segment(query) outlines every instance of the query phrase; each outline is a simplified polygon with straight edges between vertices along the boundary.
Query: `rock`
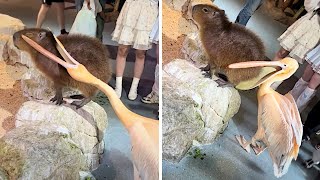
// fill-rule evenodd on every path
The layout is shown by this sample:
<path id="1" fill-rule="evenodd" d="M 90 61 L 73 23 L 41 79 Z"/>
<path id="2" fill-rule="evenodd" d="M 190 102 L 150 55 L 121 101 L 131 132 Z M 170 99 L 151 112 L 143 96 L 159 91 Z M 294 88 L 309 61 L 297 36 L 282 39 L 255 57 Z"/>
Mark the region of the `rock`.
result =
<path id="1" fill-rule="evenodd" d="M 163 5 L 163 9 L 162 7 L 163 14 L 166 14 L 166 16 L 163 16 L 162 23 L 167 25 L 162 27 L 163 29 L 163 35 L 164 35 L 170 39 L 175 40 L 177 40 L 178 37 L 184 34 L 185 35 L 197 31 L 197 28 L 192 21 L 186 19 L 182 17 L 182 13 L 179 11 L 174 10 L 170 8 L 164 2 Z"/>
<path id="2" fill-rule="evenodd" d="M 191 61 L 197 68 L 204 67 L 208 64 L 208 59 L 205 51 L 200 40 L 199 34 L 197 33 L 190 33 L 185 39 L 181 50 L 183 53 L 185 57 L 185 59 Z"/>
<path id="3" fill-rule="evenodd" d="M 0 61 L 7 60 L 8 60 L 9 57 L 7 47 L 7 43 L 10 38 L 10 36 L 9 35 L 1 34 L 0 35 Z"/>
<path id="4" fill-rule="evenodd" d="M 5 59 L 7 64 L 13 65 L 17 63 L 24 65 L 29 68 L 31 68 L 35 66 L 32 61 L 31 57 L 30 56 L 27 52 L 21 51 L 16 47 L 15 47 L 12 36 L 10 36 L 10 37 L 8 40 L 6 47 L 5 47 L 7 51 L 8 55 L 7 54 L 8 58 L 6 59 Z"/>
<path id="5" fill-rule="evenodd" d="M 192 145 L 193 140 L 197 140 L 201 144 L 209 144 L 214 142 L 223 132 L 227 125 L 229 120 L 236 114 L 240 106 L 240 96 L 237 90 L 231 87 L 225 88 L 217 87 L 217 83 L 211 79 L 206 78 L 202 75 L 201 71 L 188 61 L 179 59 L 171 62 L 164 66 L 163 73 L 163 123 L 162 127 L 163 135 L 163 158 L 170 161 L 177 162 L 183 158 Z"/>
<path id="6" fill-rule="evenodd" d="M 24 96 L 29 98 L 29 100 L 42 100 L 49 101 L 55 94 L 55 90 L 53 84 L 54 83 L 47 78 L 39 71 L 35 68 L 29 68 L 28 70 L 23 76 L 21 80 L 21 87 L 23 91 Z M 63 88 L 63 95 L 64 97 L 74 95 L 81 94 L 79 91 L 68 88 Z"/>
<path id="7" fill-rule="evenodd" d="M 7 133 L 0 141 L 0 179 L 75 179 L 79 179 L 79 171 L 88 170 L 82 152 L 67 134 L 63 132 L 59 132 L 58 127 L 50 126 L 45 122 L 41 122 L 37 124 L 26 124 Z"/>
<path id="8" fill-rule="evenodd" d="M 13 38 L 11 38 L 14 33 L 25 28 L 25 26 L 22 22 L 21 20 L 14 18 L 4 14 L 0 14 L 0 56 L 0 61 L 3 60 L 7 60 L 9 59 L 8 48 L 8 41 Z"/>
<path id="9" fill-rule="evenodd" d="M 29 100 L 35 99 L 40 100 L 44 100 L 48 101 L 54 96 L 55 92 L 52 81 L 49 80 L 45 77 L 35 68 L 31 68 L 22 76 L 21 83 L 21 89 L 23 90 L 23 94 L 24 96 L 29 98 Z"/>
<path id="10" fill-rule="evenodd" d="M 100 158 L 103 153 L 104 145 L 103 139 L 105 131 L 107 124 L 107 115 L 104 109 L 99 105 L 94 102 L 90 102 L 82 108 L 75 110 L 75 107 L 68 105 L 63 105 L 59 106 L 51 104 L 40 102 L 32 101 L 28 101 L 23 104 L 16 115 L 16 127 L 18 128 L 21 126 L 28 124 L 32 124 L 42 122 L 47 124 L 48 128 L 51 128 L 51 126 L 55 126 L 68 130 L 70 138 L 81 151 L 86 159 L 86 163 L 90 170 L 96 169 L 100 163 Z"/>
<path id="11" fill-rule="evenodd" d="M 3 61 L 1 61 L 0 64 L 0 80 L 1 84 L 0 85 L 0 89 L 12 89 L 17 80 L 20 80 L 25 72 L 27 72 L 27 68 L 25 66 L 17 65 L 14 66 L 8 65 Z"/>
<path id="12" fill-rule="evenodd" d="M 182 6 L 188 1 L 186 0 L 164 0 L 165 3 L 172 9 L 177 11 L 181 11 L 182 10 Z"/>
<path id="13" fill-rule="evenodd" d="M 2 123 L 3 124 L 6 119 L 13 116 L 14 115 L 5 109 L 6 108 L 0 107 L 0 126 L 1 124 L 0 129 L 0 138 L 4 135 L 6 135 L 4 134 L 8 131 L 3 127 Z"/>
<path id="14" fill-rule="evenodd" d="M 25 28 L 25 26 L 22 22 L 21 20 L 14 18 L 10 16 L 4 14 L 0 14 L 0 22 L 1 20 L 0 27 L 0 34 L 12 35 L 16 32 Z"/>

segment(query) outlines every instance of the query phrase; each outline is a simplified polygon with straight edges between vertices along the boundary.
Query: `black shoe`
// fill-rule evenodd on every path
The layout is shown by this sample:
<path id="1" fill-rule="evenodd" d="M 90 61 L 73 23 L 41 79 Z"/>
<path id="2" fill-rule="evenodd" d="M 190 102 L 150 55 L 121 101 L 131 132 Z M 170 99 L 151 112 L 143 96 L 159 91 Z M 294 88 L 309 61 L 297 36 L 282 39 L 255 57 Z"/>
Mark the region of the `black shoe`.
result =
<path id="1" fill-rule="evenodd" d="M 61 32 L 61 34 L 70 34 L 64 29 L 62 29 Z"/>
<path id="2" fill-rule="evenodd" d="M 304 162 L 304 166 L 309 169 L 310 168 L 314 165 L 314 163 L 312 159 L 310 159 Z"/>
<path id="3" fill-rule="evenodd" d="M 302 142 L 309 141 L 310 139 L 310 137 L 308 135 L 304 134 L 303 133 Z"/>

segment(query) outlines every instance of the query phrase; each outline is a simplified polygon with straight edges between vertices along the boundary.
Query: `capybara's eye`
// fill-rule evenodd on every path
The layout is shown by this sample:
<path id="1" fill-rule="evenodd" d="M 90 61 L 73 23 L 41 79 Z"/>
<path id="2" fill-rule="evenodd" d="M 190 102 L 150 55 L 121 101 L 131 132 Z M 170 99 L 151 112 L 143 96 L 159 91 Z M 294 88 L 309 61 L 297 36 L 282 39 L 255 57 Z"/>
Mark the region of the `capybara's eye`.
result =
<path id="1" fill-rule="evenodd" d="M 208 13 L 210 11 L 206 8 L 204 8 L 201 10 L 205 13 Z"/>

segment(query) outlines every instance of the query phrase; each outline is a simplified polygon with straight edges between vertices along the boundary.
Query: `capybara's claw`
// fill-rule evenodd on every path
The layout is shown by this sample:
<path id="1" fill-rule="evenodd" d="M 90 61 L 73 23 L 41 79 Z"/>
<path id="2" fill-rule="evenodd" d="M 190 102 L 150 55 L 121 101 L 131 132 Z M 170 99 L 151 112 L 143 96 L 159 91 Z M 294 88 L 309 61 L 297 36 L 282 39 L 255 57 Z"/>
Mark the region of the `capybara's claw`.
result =
<path id="1" fill-rule="evenodd" d="M 50 102 L 57 102 L 54 104 L 59 105 L 60 105 L 64 102 L 62 94 L 60 95 L 61 94 L 57 94 L 52 98 L 51 97 Z"/>
<path id="2" fill-rule="evenodd" d="M 211 79 L 212 77 L 210 71 L 203 71 L 202 74 L 205 78 L 207 78 Z"/>
<path id="3" fill-rule="evenodd" d="M 215 80 L 214 81 L 219 85 L 216 87 L 223 87 L 221 88 L 228 87 L 233 87 L 233 85 L 227 82 L 220 78 Z"/>

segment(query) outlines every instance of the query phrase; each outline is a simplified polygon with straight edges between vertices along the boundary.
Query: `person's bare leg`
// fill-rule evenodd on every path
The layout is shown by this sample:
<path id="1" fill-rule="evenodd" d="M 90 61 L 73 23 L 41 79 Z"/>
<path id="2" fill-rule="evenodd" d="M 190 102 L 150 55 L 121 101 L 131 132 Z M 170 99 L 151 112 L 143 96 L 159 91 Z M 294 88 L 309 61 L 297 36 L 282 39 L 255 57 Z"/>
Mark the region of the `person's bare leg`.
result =
<path id="1" fill-rule="evenodd" d="M 56 8 L 57 12 L 57 19 L 60 29 L 61 30 L 65 30 L 65 21 L 64 10 L 65 4 L 63 3 L 53 3 Z"/>
<path id="2" fill-rule="evenodd" d="M 289 55 L 290 52 L 286 50 L 282 47 L 277 51 L 278 52 L 274 55 L 276 56 L 274 57 L 273 61 L 277 61 L 282 59 Z"/>
<path id="3" fill-rule="evenodd" d="M 314 90 L 320 85 L 320 75 L 318 73 L 314 73 L 308 85 L 308 87 Z"/>
<path id="4" fill-rule="evenodd" d="M 308 64 L 304 71 L 302 76 L 296 83 L 290 92 L 295 101 L 297 101 L 299 97 L 305 89 L 306 89 L 311 78 L 314 73 L 312 69 L 311 65 Z"/>
<path id="5" fill-rule="evenodd" d="M 304 72 L 301 78 L 296 82 L 294 86 L 290 92 L 296 102 L 297 100 L 303 91 L 307 88 L 308 84 L 308 83 L 311 79 L 314 73 L 312 68 L 311 65 L 308 64 L 304 71 Z"/>
<path id="6" fill-rule="evenodd" d="M 144 68 L 145 55 L 146 51 L 144 50 L 138 50 L 138 48 L 135 52 L 136 54 L 136 58 L 134 70 L 134 77 L 131 86 L 128 96 L 129 99 L 131 100 L 135 100 L 137 97 L 137 90 L 140 79 Z"/>
<path id="7" fill-rule="evenodd" d="M 129 45 L 119 45 L 117 53 L 116 62 L 116 76 L 118 77 L 122 77 L 123 75 L 126 63 L 126 60 L 130 47 Z"/>
<path id="8" fill-rule="evenodd" d="M 42 4 L 38 13 L 37 19 L 36 28 L 41 28 L 42 25 L 46 17 L 48 11 L 50 7 L 50 6 L 46 4 Z"/>
<path id="9" fill-rule="evenodd" d="M 134 70 L 134 77 L 140 79 L 144 68 L 145 56 L 146 51 L 144 50 L 136 50 L 136 58 Z"/>
<path id="10" fill-rule="evenodd" d="M 314 72 L 310 64 L 309 63 L 306 67 L 302 76 L 302 79 L 307 82 L 309 82 L 314 74 Z"/>
<path id="11" fill-rule="evenodd" d="M 316 73 L 314 73 L 310 80 L 310 81 L 307 88 L 303 91 L 297 100 L 296 103 L 300 113 L 301 113 L 308 104 L 310 100 L 314 97 L 316 90 L 320 83 L 320 75 Z"/>
<path id="12" fill-rule="evenodd" d="M 122 78 L 124 71 L 126 63 L 126 59 L 130 48 L 130 46 L 126 45 L 119 45 L 117 53 L 116 64 L 116 85 L 115 90 L 119 98 L 121 97 L 122 91 Z"/>

